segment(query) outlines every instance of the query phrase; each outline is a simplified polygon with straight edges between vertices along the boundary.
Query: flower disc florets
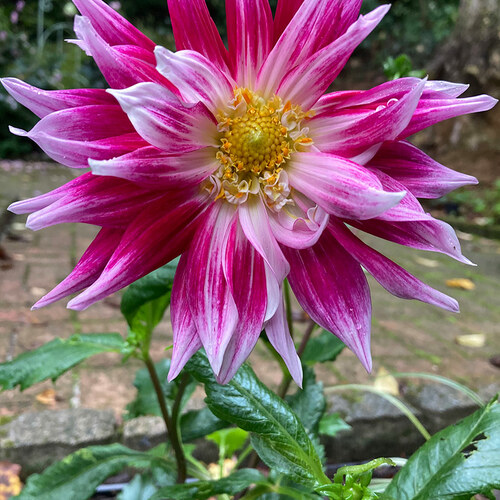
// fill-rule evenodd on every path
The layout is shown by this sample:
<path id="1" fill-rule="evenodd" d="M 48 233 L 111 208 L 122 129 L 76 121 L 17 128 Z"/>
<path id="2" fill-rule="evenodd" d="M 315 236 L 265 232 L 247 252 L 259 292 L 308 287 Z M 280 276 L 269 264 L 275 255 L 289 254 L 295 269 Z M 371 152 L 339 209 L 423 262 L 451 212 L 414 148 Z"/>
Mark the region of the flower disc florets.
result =
<path id="1" fill-rule="evenodd" d="M 289 102 L 284 103 L 277 95 L 267 100 L 247 89 L 237 87 L 234 92 L 234 98 L 225 111 L 218 113 L 218 130 L 221 134 L 221 145 L 217 154 L 221 166 L 215 176 L 220 180 L 220 198 L 225 198 L 229 203 L 240 204 L 246 201 L 249 195 L 264 194 L 263 198 L 268 206 L 275 210 L 281 209 L 289 200 L 290 189 L 288 185 L 288 179 L 284 168 L 294 151 L 303 150 L 314 143 L 307 135 L 309 129 L 301 127 L 301 122 L 306 116 L 299 106 L 294 106 Z"/>

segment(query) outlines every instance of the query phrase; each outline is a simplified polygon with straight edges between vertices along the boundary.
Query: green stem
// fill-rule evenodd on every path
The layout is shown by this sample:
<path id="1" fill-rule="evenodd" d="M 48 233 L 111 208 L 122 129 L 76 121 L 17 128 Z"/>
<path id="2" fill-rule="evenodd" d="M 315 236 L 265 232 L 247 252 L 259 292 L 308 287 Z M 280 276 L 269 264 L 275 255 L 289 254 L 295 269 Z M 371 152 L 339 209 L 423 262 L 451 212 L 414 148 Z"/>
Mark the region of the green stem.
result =
<path id="1" fill-rule="evenodd" d="M 149 354 L 146 354 L 143 359 L 153 384 L 154 389 L 157 397 L 161 412 L 174 453 L 177 464 L 177 471 L 178 475 L 177 480 L 178 483 L 184 483 L 186 478 L 186 461 L 182 446 L 179 439 L 179 435 L 169 414 L 162 388 L 155 366 Z"/>
<path id="2" fill-rule="evenodd" d="M 284 296 L 286 311 L 286 316 L 289 329 L 292 339 L 294 339 L 293 316 L 291 304 L 291 297 L 290 286 L 288 280 L 285 280 L 283 288 L 284 292 Z"/>

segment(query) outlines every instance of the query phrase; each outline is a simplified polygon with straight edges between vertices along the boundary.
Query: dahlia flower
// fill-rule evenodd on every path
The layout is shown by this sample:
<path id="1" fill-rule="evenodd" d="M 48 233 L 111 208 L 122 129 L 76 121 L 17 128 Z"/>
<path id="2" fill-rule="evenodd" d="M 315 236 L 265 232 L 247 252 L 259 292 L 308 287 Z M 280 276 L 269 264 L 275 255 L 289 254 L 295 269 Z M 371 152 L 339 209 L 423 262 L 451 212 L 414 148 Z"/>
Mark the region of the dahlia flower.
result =
<path id="1" fill-rule="evenodd" d="M 12 128 L 12 133 L 31 138 L 54 160 L 72 168 L 92 169 L 50 193 L 11 205 L 14 213 L 31 213 L 26 225 L 34 230 L 61 223 L 81 222 L 102 228 L 69 276 L 33 306 L 37 309 L 83 289 L 67 306 L 80 311 L 182 254 L 172 290 L 171 313 L 174 341 L 169 379 L 175 378 L 189 358 L 203 345 L 218 380 L 225 384 L 252 351 L 263 329 L 300 386 L 302 377 L 301 365 L 287 326 L 282 291 L 286 277 L 299 303 L 315 322 L 340 337 L 370 371 L 370 294 L 363 267 L 394 296 L 424 301 L 457 312 L 457 301 L 426 285 L 356 237 L 352 227 L 409 247 L 440 252 L 467 263 L 451 227 L 425 213 L 417 198 L 435 198 L 477 179 L 445 168 L 407 141 L 408 136 L 444 119 L 489 109 L 497 102 L 487 95 L 457 99 L 468 87 L 458 84 L 405 77 L 368 90 L 325 93 L 361 41 L 374 29 L 389 9 L 387 4 L 359 17 L 361 0 L 279 0 L 274 20 L 267 0 L 226 0 L 228 44 L 226 49 L 203 0 L 167 0 L 178 52 L 157 45 L 100 0 L 73 0 L 82 15 L 75 18 L 76 44 L 95 60 L 110 88 L 44 91 L 10 77 L 1 81 L 10 94 L 42 119 L 30 132 Z"/>

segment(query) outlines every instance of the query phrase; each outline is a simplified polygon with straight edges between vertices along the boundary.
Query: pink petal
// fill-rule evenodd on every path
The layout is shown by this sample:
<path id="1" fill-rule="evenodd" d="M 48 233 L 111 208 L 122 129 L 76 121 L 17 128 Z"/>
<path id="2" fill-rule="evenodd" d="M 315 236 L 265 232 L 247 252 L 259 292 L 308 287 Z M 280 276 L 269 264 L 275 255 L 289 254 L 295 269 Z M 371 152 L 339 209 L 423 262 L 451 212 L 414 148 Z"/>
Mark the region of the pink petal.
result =
<path id="1" fill-rule="evenodd" d="M 229 230 L 235 218 L 236 207 L 220 201 L 211 205 L 204 218 L 203 225 L 196 233 L 190 245 L 186 266 L 189 271 L 186 277 L 186 293 L 189 298 L 189 306 L 194 324 L 216 377 L 220 373 L 226 349 L 235 332 L 238 321 L 238 311 L 229 285 L 224 274 L 225 248 Z"/>
<path id="2" fill-rule="evenodd" d="M 495 106 L 498 100 L 488 95 L 482 95 L 473 97 L 458 99 L 422 99 L 419 104 L 408 127 L 400 134 L 399 138 L 405 138 L 438 122 L 466 114 L 488 111 Z"/>
<path id="3" fill-rule="evenodd" d="M 367 371 L 371 371 L 370 338 L 371 304 L 369 287 L 361 267 L 339 244 L 328 231 L 325 231 L 316 245 L 310 248 L 298 251 L 284 248 L 285 254 L 290 262 L 291 268 L 289 279 L 292 289 L 300 304 L 315 322 L 341 339 L 358 357 Z"/>
<path id="4" fill-rule="evenodd" d="M 329 230 L 346 251 L 353 257 L 387 290 L 392 294 L 403 299 L 416 299 L 455 312 L 460 311 L 456 300 L 428 286 L 386 257 L 362 242 L 343 224 L 338 222 L 332 222 L 329 226 Z"/>
<path id="5" fill-rule="evenodd" d="M 53 112 L 65 109 L 91 105 L 109 105 L 116 104 L 114 98 L 107 93 L 104 89 L 84 89 L 66 90 L 48 91 L 39 89 L 15 78 L 3 78 L 0 81 L 12 97 L 39 117 L 42 118 Z"/>
<path id="6" fill-rule="evenodd" d="M 339 154 L 345 157 L 351 157 L 359 154 L 374 145 L 389 140 L 394 140 L 408 125 L 417 106 L 425 84 L 424 80 L 412 80 L 408 82 L 407 91 L 400 97 L 392 97 L 387 101 L 387 95 L 376 101 L 385 103 L 374 109 L 370 109 L 366 103 L 358 103 L 362 107 L 344 108 L 347 104 L 343 103 L 343 109 L 327 116 L 321 115 L 309 121 L 310 134 L 316 146 L 323 152 Z M 350 101 L 358 101 L 359 97 L 354 97 Z M 362 95 L 367 96 L 368 92 Z"/>
<path id="7" fill-rule="evenodd" d="M 187 277 L 186 270 L 187 254 L 183 254 L 177 268 L 172 289 L 170 310 L 173 335 L 173 346 L 172 357 L 168 377 L 169 382 L 176 378 L 187 362 L 191 357 L 202 345 L 201 341 L 197 333 L 188 304 L 189 298 L 186 287 Z"/>
<path id="8" fill-rule="evenodd" d="M 56 161 L 70 167 L 81 168 L 88 167 L 88 158 L 90 157 L 101 160 L 123 155 L 147 144 L 137 135 L 132 125 L 118 105 L 93 105 L 66 109 L 49 114 L 40 120 L 31 131 L 27 132 L 17 129 L 11 128 L 11 132 L 17 135 L 28 137 L 37 143 L 46 154 Z"/>
<path id="9" fill-rule="evenodd" d="M 119 89 L 128 87 L 141 82 L 156 82 L 172 89 L 173 91 L 173 86 L 157 71 L 154 65 L 144 60 L 146 56 L 142 51 L 143 57 L 140 58 L 135 57 L 121 47 L 124 46 L 112 46 L 103 39 L 94 28 L 90 20 L 86 17 L 76 16 L 74 29 L 78 37 L 82 41 L 87 53 L 91 54 L 110 87 Z"/>
<path id="10" fill-rule="evenodd" d="M 155 46 L 154 42 L 152 41 L 125 19 L 113 9 L 101 0 L 72 0 L 82 15 L 88 18 L 99 35 L 110 45 L 136 45 L 152 52 Z"/>
<path id="11" fill-rule="evenodd" d="M 333 2 L 329 0 L 305 0 L 301 5 L 296 0 L 285 2 L 279 1 L 275 23 L 275 29 L 281 30 L 284 22 L 288 24 L 263 66 L 258 78 L 258 88 L 266 95 L 270 96 L 275 93 L 280 84 L 293 68 L 302 63 L 341 36 L 355 20 L 359 14 L 361 0 L 340 0 Z M 302 103 L 289 98 L 295 103 Z"/>
<path id="12" fill-rule="evenodd" d="M 177 50 L 182 50 L 187 49 L 196 51 L 205 56 L 223 71 L 227 71 L 227 65 L 228 55 L 214 22 L 211 17 L 208 9 L 204 0 L 168 0 L 168 6 Z"/>
<path id="13" fill-rule="evenodd" d="M 179 91 L 184 101 L 194 103 L 201 101 L 215 114 L 234 97 L 233 90 L 235 84 L 230 82 L 218 67 L 198 52 L 190 51 L 181 51 L 174 53 L 162 47 L 156 47 L 155 52 L 157 63 L 157 70 L 169 80 Z"/>
<path id="14" fill-rule="evenodd" d="M 238 321 L 234 333 L 227 346 L 221 368 L 217 378 L 218 382 L 222 384 L 229 382 L 241 365 L 248 357 L 256 344 L 262 330 L 265 315 L 267 308 L 267 292 L 265 266 L 262 257 L 257 253 L 244 234 L 237 219 L 235 219 L 230 227 L 225 246 L 223 266 L 225 277 L 238 311 Z"/>
<path id="15" fill-rule="evenodd" d="M 104 161 L 88 160 L 94 175 L 111 176 L 126 179 L 144 187 L 155 189 L 175 189 L 198 184 L 212 174 L 220 166 L 215 157 L 216 150 L 210 147 L 184 153 L 180 155 L 172 155 L 164 152 L 152 146 L 148 146 L 119 157 Z"/>
<path id="16" fill-rule="evenodd" d="M 277 94 L 287 100 L 301 105 L 304 110 L 312 107 L 338 75 L 354 50 L 375 28 L 389 10 L 390 5 L 384 5 L 361 17 L 348 28 L 347 32 L 331 43 L 288 72 L 278 87 Z M 258 80 L 263 82 L 266 80 Z"/>
<path id="17" fill-rule="evenodd" d="M 102 228 L 98 234 L 83 255 L 71 273 L 60 283 L 52 290 L 38 301 L 31 309 L 39 309 L 55 302 L 71 294 L 79 291 L 90 285 L 97 279 L 107 263 L 109 259 L 117 247 L 123 235 L 123 231 L 114 229 Z"/>
<path id="18" fill-rule="evenodd" d="M 272 14 L 268 0 L 226 0 L 226 12 L 229 54 L 233 77 L 241 87 L 254 87 L 256 76 L 271 48 L 273 33 L 273 25 Z"/>
<path id="19" fill-rule="evenodd" d="M 285 29 L 289 24 L 292 19 L 304 1 L 305 0 L 278 0 L 275 17 L 274 18 L 274 43 L 278 40 Z"/>
<path id="20" fill-rule="evenodd" d="M 128 226 L 120 243 L 98 280 L 84 292 L 68 303 L 68 308 L 82 310 L 167 263 L 185 251 L 200 222 L 202 214 L 208 201 L 208 195 L 205 191 L 196 197 L 190 199 L 180 204 L 175 200 L 170 207 L 165 207 L 165 198 L 153 203 L 138 213 L 133 222 Z"/>
<path id="21" fill-rule="evenodd" d="M 419 198 L 438 198 L 459 187 L 478 183 L 476 178 L 450 169 L 437 162 L 408 142 L 398 141 L 390 141 L 383 144 L 381 148 L 372 160 L 368 163 L 367 167 L 374 167 L 389 175 L 400 182 L 415 196 Z"/>
<path id="22" fill-rule="evenodd" d="M 174 154 L 200 149 L 207 146 L 218 146 L 216 137 L 217 133 L 216 125 L 213 116 L 202 103 L 192 104 L 182 103 L 177 96 L 162 86 L 152 83 L 142 83 L 123 90 L 108 90 L 116 98 L 139 134 L 149 143 L 165 152 Z"/>
<path id="23" fill-rule="evenodd" d="M 425 99 L 441 99 L 445 97 L 454 98 L 458 97 L 466 91 L 470 86 L 466 84 L 460 84 L 451 82 L 435 80 L 430 80 L 432 81 L 427 81 L 422 97 Z"/>
<path id="24" fill-rule="evenodd" d="M 382 185 L 376 176 L 363 167 L 341 157 L 323 153 L 300 153 L 296 152 L 289 164 L 287 171 L 292 186 L 315 202 L 330 214 L 345 218 L 368 219 L 381 214 L 399 203 L 406 193 L 396 193 L 386 192 L 382 189 Z"/>

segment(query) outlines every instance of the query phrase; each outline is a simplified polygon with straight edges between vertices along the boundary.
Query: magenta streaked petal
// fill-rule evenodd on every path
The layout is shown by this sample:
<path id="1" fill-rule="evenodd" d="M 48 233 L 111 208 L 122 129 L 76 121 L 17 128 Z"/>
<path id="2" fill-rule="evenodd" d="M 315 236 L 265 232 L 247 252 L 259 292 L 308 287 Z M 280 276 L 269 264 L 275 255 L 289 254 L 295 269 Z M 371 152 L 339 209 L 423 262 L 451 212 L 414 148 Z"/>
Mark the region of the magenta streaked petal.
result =
<path id="1" fill-rule="evenodd" d="M 280 84 L 293 68 L 305 62 L 309 58 L 342 35 L 358 16 L 361 4 L 361 0 L 339 0 L 335 2 L 328 0 L 305 0 L 301 6 L 295 1 L 278 4 L 276 22 L 281 24 L 291 19 L 289 23 L 266 60 L 259 74 L 257 87 L 266 95 L 271 95 L 276 92 Z M 302 103 L 302 102 L 287 96 L 293 102 Z M 332 76 L 332 81 L 336 76 Z"/>
<path id="2" fill-rule="evenodd" d="M 188 304 L 189 300 L 186 287 L 187 278 L 186 271 L 187 254 L 184 254 L 181 258 L 177 268 L 172 289 L 170 310 L 173 335 L 173 347 L 171 363 L 168 375 L 169 382 L 176 378 L 191 356 L 201 348 L 202 344 L 196 330 Z"/>
<path id="3" fill-rule="evenodd" d="M 417 198 L 438 198 L 459 187 L 478 183 L 476 178 L 450 169 L 440 164 L 411 144 L 403 141 L 391 141 L 383 144 L 377 153 L 367 166 L 374 167 L 399 181 Z"/>
<path id="4" fill-rule="evenodd" d="M 267 307 L 267 296 L 266 277 L 264 261 L 249 242 L 242 230 L 238 220 L 234 219 L 229 230 L 225 245 L 223 267 L 225 277 L 238 311 L 238 322 L 233 335 L 227 346 L 221 368 L 217 378 L 218 383 L 224 384 L 228 382 L 251 353 L 257 341 L 262 330 Z"/>
<path id="5" fill-rule="evenodd" d="M 304 250 L 283 249 L 291 266 L 289 281 L 295 296 L 303 308 L 315 322 L 340 338 L 358 357 L 367 371 L 371 371 L 370 339 L 371 301 L 368 284 L 360 265 L 349 255 L 329 232 L 325 231 L 316 245 Z"/>
<path id="6" fill-rule="evenodd" d="M 72 0 L 82 15 L 88 18 L 97 32 L 108 45 L 136 45 L 152 52 L 155 46 L 154 42 L 147 37 L 113 9 L 101 0 Z"/>
<path id="7" fill-rule="evenodd" d="M 233 89 L 236 85 L 229 81 L 223 72 L 214 64 L 205 57 L 197 52 L 184 50 L 174 53 L 163 47 L 158 46 L 155 50 L 158 71 L 168 79 L 179 91 L 184 101 L 195 103 L 201 100 L 214 114 L 233 98 Z"/>
<path id="8" fill-rule="evenodd" d="M 310 132 L 315 144 L 321 151 L 336 154 L 340 154 L 345 157 L 351 157 L 359 154 L 376 144 L 389 140 L 394 140 L 407 126 L 410 121 L 417 106 L 425 84 L 425 80 L 420 81 L 411 79 L 406 91 L 400 98 L 386 96 L 376 101 L 385 103 L 374 109 L 361 107 L 369 103 L 359 103 L 361 108 L 346 108 L 328 116 L 322 115 L 312 119 L 308 124 L 310 128 Z M 350 101 L 358 101 L 357 96 Z"/>
<path id="9" fill-rule="evenodd" d="M 39 89 L 15 78 L 3 78 L 0 81 L 12 97 L 18 102 L 30 110 L 39 117 L 42 118 L 53 112 L 65 109 L 91 105 L 111 105 L 116 104 L 116 100 L 103 89 L 81 89 L 49 91 Z"/>
<path id="10" fill-rule="evenodd" d="M 291 185 L 308 197 L 329 213 L 339 217 L 361 219 L 369 219 L 383 213 L 399 203 L 406 193 L 396 193 L 384 191 L 380 182 L 376 176 L 365 168 L 341 157 L 323 153 L 295 153 L 287 170 Z"/>
<path id="11" fill-rule="evenodd" d="M 426 85 L 422 97 L 425 99 L 442 99 L 443 97 L 454 98 L 458 97 L 464 93 L 469 87 L 469 85 L 437 80 L 426 81 Z"/>
<path id="12" fill-rule="evenodd" d="M 108 90 L 116 98 L 139 134 L 152 145 L 168 153 L 180 153 L 200 149 L 207 146 L 218 146 L 216 138 L 217 130 L 213 116 L 202 103 L 192 104 L 182 103 L 177 96 L 162 86 L 152 83 L 141 83 L 124 90 Z"/>
<path id="13" fill-rule="evenodd" d="M 289 101 L 299 103 L 305 109 L 311 108 L 327 89 L 343 68 L 354 50 L 375 28 L 389 10 L 390 5 L 383 5 L 366 15 L 361 17 L 350 26 L 347 32 L 331 43 L 288 72 L 278 87 L 277 94 Z"/>
<path id="14" fill-rule="evenodd" d="M 205 0 L 168 0 L 167 2 L 177 50 L 193 50 L 202 54 L 217 65 L 222 71 L 226 71 L 228 56 L 227 51 L 218 32 L 217 28 L 209 13 Z"/>
<path id="15" fill-rule="evenodd" d="M 297 12 L 304 0 L 278 0 L 275 17 L 274 18 L 274 43 L 278 40 L 283 32 Z"/>
<path id="16" fill-rule="evenodd" d="M 239 218 L 242 228 L 246 236 L 253 246 L 262 257 L 273 273 L 278 283 L 281 283 L 289 271 L 289 266 L 272 232 L 266 207 L 259 197 L 253 199 L 249 199 L 247 203 L 241 205 L 238 210 Z"/>
<path id="17" fill-rule="evenodd" d="M 141 82 L 155 82 L 170 88 L 174 89 L 172 85 L 157 71 L 154 65 L 139 58 L 133 56 L 128 53 L 119 46 L 112 46 L 106 42 L 97 32 L 92 25 L 89 19 L 85 17 L 76 16 L 74 29 L 78 37 L 83 43 L 85 50 L 91 54 L 110 87 L 119 89 L 126 88 Z"/>
<path id="18" fill-rule="evenodd" d="M 139 211 L 137 216 L 128 226 L 121 241 L 98 280 L 84 292 L 68 303 L 68 309 L 82 310 L 167 263 L 185 251 L 199 225 L 208 200 L 208 193 L 201 194 L 181 204 L 175 203 L 167 210 L 164 198 L 150 205 L 143 210 Z"/>
<path id="19" fill-rule="evenodd" d="M 93 174 L 103 176 L 111 176 L 131 181 L 141 186 L 153 189 L 180 189 L 198 184 L 208 177 L 217 169 L 219 165 L 215 158 L 215 149 L 210 147 L 188 152 L 181 155 L 172 155 L 152 146 L 148 146 L 119 157 L 104 161 L 88 160 Z"/>
<path id="20" fill-rule="evenodd" d="M 220 373 L 226 349 L 237 327 L 238 321 L 238 310 L 229 285 L 224 274 L 225 248 L 225 243 L 231 226 L 236 217 L 236 207 L 219 201 L 211 205 L 205 215 L 202 228 L 196 232 L 190 246 L 186 266 L 189 271 L 186 276 L 186 293 L 189 298 L 189 307 L 192 315 L 192 319 L 213 370 L 217 377 Z"/>
<path id="21" fill-rule="evenodd" d="M 98 234 L 89 246 L 73 270 L 67 277 L 52 290 L 38 301 L 31 309 L 38 309 L 47 306 L 69 295 L 80 291 L 89 286 L 96 281 L 106 265 L 109 259 L 117 247 L 123 235 L 124 231 L 115 229 L 102 228 Z"/>
<path id="22" fill-rule="evenodd" d="M 303 372 L 301 362 L 290 334 L 287 322 L 283 299 L 280 290 L 280 298 L 278 307 L 276 312 L 266 325 L 265 328 L 268 339 L 274 348 L 283 359 L 292 377 L 298 386 L 302 388 Z"/>
<path id="23" fill-rule="evenodd" d="M 268 55 L 271 48 L 273 33 L 273 22 L 271 9 L 268 0 L 225 0 L 228 38 L 229 55 L 232 73 L 235 79 L 241 87 L 254 86 L 257 73 Z"/>
<path id="24" fill-rule="evenodd" d="M 363 94 L 366 91 L 358 90 L 351 91 L 338 91 L 325 94 L 318 100 L 312 109 L 314 110 L 315 116 L 323 114 L 328 114 L 334 112 L 338 109 L 342 109 L 342 104 L 347 101 L 356 96 Z"/>
<path id="25" fill-rule="evenodd" d="M 383 255 L 368 246 L 360 240 L 342 223 L 333 221 L 329 226 L 329 230 L 346 251 L 353 257 L 387 290 L 392 294 L 402 299 L 416 299 L 445 309 L 454 312 L 459 312 L 459 307 L 457 301 L 425 284 Z"/>
<path id="26" fill-rule="evenodd" d="M 423 250 L 437 252 L 445 254 L 457 260 L 466 264 L 473 265 L 469 259 L 462 255 L 459 241 L 452 227 L 448 224 L 442 221 L 436 219 L 421 221 L 411 221 L 395 222 L 374 219 L 365 221 L 348 221 L 349 224 L 371 234 L 390 241 L 406 246 Z"/>
<path id="27" fill-rule="evenodd" d="M 456 99 L 421 99 L 411 121 L 406 129 L 400 134 L 399 138 L 403 139 L 439 122 L 462 115 L 486 111 L 491 109 L 497 104 L 498 100 L 488 95 L 473 96 L 475 97 Z"/>

